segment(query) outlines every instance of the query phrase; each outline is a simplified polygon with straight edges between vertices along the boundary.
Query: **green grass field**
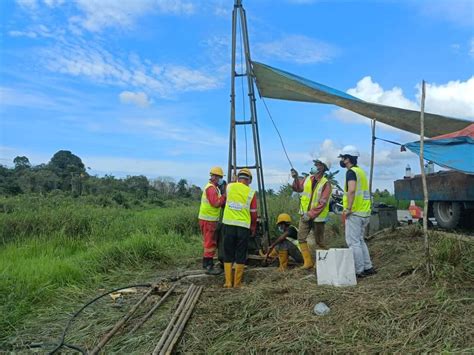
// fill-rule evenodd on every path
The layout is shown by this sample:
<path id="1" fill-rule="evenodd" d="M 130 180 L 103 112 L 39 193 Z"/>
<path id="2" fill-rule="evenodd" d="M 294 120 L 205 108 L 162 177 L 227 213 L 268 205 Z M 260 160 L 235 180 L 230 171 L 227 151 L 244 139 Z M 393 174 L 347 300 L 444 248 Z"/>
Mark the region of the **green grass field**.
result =
<path id="1" fill-rule="evenodd" d="M 163 268 L 173 266 L 187 258 L 200 255 L 200 239 L 197 235 L 196 206 L 136 211 L 113 208 L 102 208 L 67 200 L 62 202 L 39 198 L 26 197 L 22 199 L 2 200 L 3 205 L 8 205 L 8 213 L 0 213 L 0 312 L 2 316 L 0 322 L 0 341 L 4 340 L 17 330 L 25 319 L 35 314 L 36 309 L 43 307 L 63 292 L 65 288 L 91 287 L 114 270 L 148 268 Z"/>
<path id="2" fill-rule="evenodd" d="M 222 277 L 206 281 L 206 290 L 178 348 L 182 352 L 224 352 L 272 349 L 277 352 L 325 350 L 332 351 L 392 351 L 403 349 L 410 351 L 423 351 L 423 344 L 429 344 L 425 351 L 473 351 L 472 318 L 466 316 L 473 310 L 474 250 L 472 243 L 434 237 L 432 247 L 435 278 L 429 281 L 423 271 L 423 243 L 418 227 L 414 226 L 407 231 L 393 232 L 377 238 L 369 247 L 380 273 L 356 288 L 343 289 L 318 287 L 314 281 L 303 279 L 306 273 L 294 270 L 284 276 L 270 270 L 257 276 L 247 275 L 248 289 L 234 295 L 221 289 Z M 72 311 L 104 290 L 119 286 L 156 280 L 160 276 L 179 270 L 200 268 L 201 244 L 197 221 L 198 205 L 134 210 L 115 207 L 104 208 L 85 200 L 60 197 L 23 196 L 0 199 L 0 349 L 10 351 L 19 345 L 37 341 L 56 342 Z M 73 343 L 85 345 L 89 349 L 129 308 L 112 308 L 113 304 L 104 300 L 79 318 L 69 336 Z M 172 305 L 168 305 L 145 330 L 131 337 L 124 333 L 108 346 L 109 351 L 125 353 L 149 353 L 169 319 Z M 273 229 L 276 216 L 282 212 L 289 212 L 295 219 L 298 201 L 275 197 L 269 200 L 270 224 Z M 322 321 L 315 318 L 311 311 L 313 304 L 320 298 L 329 300 L 336 309 L 334 315 Z M 326 230 L 332 247 L 344 247 L 344 240 L 338 217 L 334 216 Z M 361 308 L 358 314 L 351 305 Z M 277 339 L 286 339 L 284 345 Z"/>

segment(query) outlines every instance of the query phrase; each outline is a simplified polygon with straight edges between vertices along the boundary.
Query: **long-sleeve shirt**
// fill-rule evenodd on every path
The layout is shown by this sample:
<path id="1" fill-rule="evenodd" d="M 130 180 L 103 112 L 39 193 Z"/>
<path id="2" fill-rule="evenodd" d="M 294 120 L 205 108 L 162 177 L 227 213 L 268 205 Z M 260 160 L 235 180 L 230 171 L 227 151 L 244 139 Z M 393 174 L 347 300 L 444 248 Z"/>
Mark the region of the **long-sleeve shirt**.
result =
<path id="1" fill-rule="evenodd" d="M 251 224 L 250 229 L 253 236 L 256 232 L 257 222 L 258 213 L 257 208 L 257 200 L 256 195 L 255 193 L 251 202 L 250 206 Z"/>
<path id="2" fill-rule="evenodd" d="M 217 186 L 213 184 L 215 188 L 212 188 L 210 185 L 206 190 L 206 196 L 210 204 L 214 207 L 223 207 L 225 206 L 226 196 L 224 195 L 219 196 L 219 195 L 217 191 Z"/>
<path id="3" fill-rule="evenodd" d="M 324 184 L 321 193 L 318 202 L 319 203 L 308 211 L 308 216 L 312 219 L 316 218 L 322 211 L 326 205 L 329 201 L 332 188 L 329 181 Z M 296 192 L 303 192 L 306 179 L 311 179 L 312 185 L 312 190 L 313 192 L 321 176 L 310 175 L 304 179 L 295 179 L 292 185 L 293 190 Z M 311 206 L 312 202 L 313 195 L 312 193 L 311 199 L 308 206 Z"/>

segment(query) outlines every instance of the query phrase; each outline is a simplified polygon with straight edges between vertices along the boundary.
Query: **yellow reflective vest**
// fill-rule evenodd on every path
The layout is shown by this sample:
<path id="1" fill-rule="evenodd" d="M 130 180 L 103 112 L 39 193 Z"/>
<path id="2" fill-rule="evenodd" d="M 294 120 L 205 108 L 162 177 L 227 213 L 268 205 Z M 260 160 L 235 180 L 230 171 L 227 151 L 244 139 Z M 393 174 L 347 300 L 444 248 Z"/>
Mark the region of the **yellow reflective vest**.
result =
<path id="1" fill-rule="evenodd" d="M 324 176 L 319 180 L 313 192 L 312 189 L 312 182 L 309 176 L 305 180 L 303 190 L 301 194 L 300 203 L 300 214 L 302 214 L 310 209 L 309 206 L 311 201 L 311 208 L 315 207 L 318 205 L 322 190 L 326 182 L 328 182 L 327 178 Z M 323 222 L 327 221 L 329 210 L 329 201 L 327 201 L 325 206 L 318 217 L 315 218 L 314 222 Z"/>
<path id="2" fill-rule="evenodd" d="M 201 199 L 201 203 L 199 213 L 199 219 L 207 221 L 218 221 L 220 216 L 221 207 L 215 207 L 211 205 L 207 198 L 206 191 L 208 188 L 212 188 L 216 189 L 219 199 L 221 196 L 220 190 L 216 186 L 209 182 L 204 188 Z"/>
<path id="3" fill-rule="evenodd" d="M 317 206 L 319 204 L 319 200 L 321 196 L 324 185 L 329 181 L 327 179 L 324 175 L 320 180 L 316 186 L 312 202 L 312 208 Z M 328 217 L 329 211 L 329 200 L 327 200 L 325 206 L 321 212 L 314 220 L 316 222 L 326 222 Z"/>
<path id="4" fill-rule="evenodd" d="M 351 211 L 356 215 L 363 217 L 368 217 L 371 213 L 371 203 L 370 196 L 369 187 L 365 172 L 358 166 L 354 166 L 348 170 L 355 171 L 357 181 L 354 200 Z M 345 210 L 348 206 L 347 197 L 348 186 L 346 180 L 343 201 L 343 206 Z"/>
<path id="5" fill-rule="evenodd" d="M 249 186 L 239 182 L 234 182 L 227 185 L 227 198 L 223 216 L 223 223 L 227 225 L 239 226 L 246 228 L 250 228 L 251 222 L 250 205 L 255 193 Z"/>

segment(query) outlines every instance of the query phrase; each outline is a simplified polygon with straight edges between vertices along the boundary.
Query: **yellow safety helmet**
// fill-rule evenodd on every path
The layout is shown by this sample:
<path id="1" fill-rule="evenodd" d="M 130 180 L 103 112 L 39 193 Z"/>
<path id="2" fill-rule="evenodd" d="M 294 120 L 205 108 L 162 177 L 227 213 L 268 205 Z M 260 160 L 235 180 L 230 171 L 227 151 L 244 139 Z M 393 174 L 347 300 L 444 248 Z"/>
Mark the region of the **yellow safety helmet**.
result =
<path id="1" fill-rule="evenodd" d="M 248 168 L 244 168 L 240 170 L 239 170 L 238 174 L 237 174 L 239 178 L 240 176 L 241 175 L 245 175 L 249 177 L 250 178 L 252 178 L 252 174 L 250 170 Z"/>
<path id="2" fill-rule="evenodd" d="M 224 175 L 223 169 L 221 167 L 215 166 L 210 169 L 210 174 L 213 175 L 217 175 L 223 177 Z"/>
<path id="3" fill-rule="evenodd" d="M 278 216 L 276 224 L 278 224 L 277 225 L 283 222 L 291 223 L 292 220 L 290 215 L 286 213 L 282 213 Z"/>

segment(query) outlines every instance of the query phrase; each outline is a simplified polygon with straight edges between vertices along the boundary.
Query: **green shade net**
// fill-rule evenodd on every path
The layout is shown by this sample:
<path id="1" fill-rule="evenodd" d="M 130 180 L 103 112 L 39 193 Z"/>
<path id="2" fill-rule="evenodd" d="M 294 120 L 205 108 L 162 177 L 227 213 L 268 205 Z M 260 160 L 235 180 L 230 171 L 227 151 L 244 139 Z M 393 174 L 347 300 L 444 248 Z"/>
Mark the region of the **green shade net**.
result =
<path id="1" fill-rule="evenodd" d="M 332 104 L 346 109 L 383 123 L 416 134 L 420 134 L 420 112 L 367 102 L 343 92 L 295 75 L 258 62 L 253 62 L 252 66 L 260 96 L 277 99 L 328 104 Z M 470 125 L 471 121 L 434 114 L 425 112 L 425 134 L 428 138 L 460 130 Z"/>

